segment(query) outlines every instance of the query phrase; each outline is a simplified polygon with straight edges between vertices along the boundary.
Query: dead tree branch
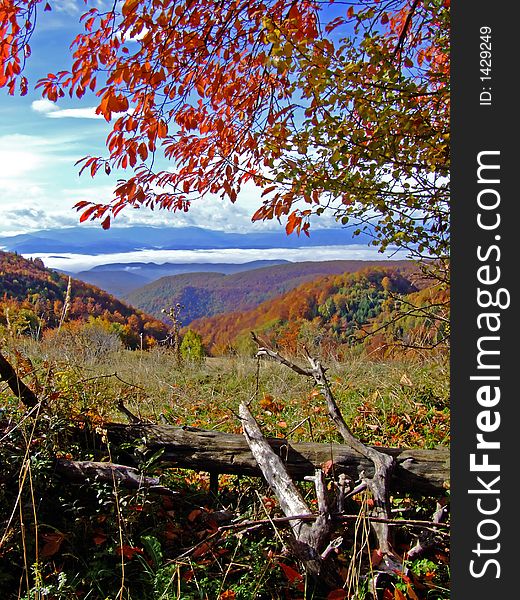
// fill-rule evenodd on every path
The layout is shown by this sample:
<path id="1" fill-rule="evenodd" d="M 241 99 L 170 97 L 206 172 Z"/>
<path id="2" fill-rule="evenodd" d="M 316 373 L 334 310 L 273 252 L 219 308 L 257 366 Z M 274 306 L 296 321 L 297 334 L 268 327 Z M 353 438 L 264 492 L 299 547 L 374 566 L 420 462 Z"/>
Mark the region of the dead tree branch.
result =
<path id="1" fill-rule="evenodd" d="M 318 500 L 319 516 L 311 523 L 297 519 L 290 522 L 294 537 L 294 541 L 291 545 L 296 557 L 303 563 L 306 572 L 316 584 L 320 585 L 324 583 L 329 587 L 341 584 L 336 569 L 330 568 L 325 550 L 330 540 L 332 528 L 331 508 L 326 493 L 324 478 L 322 470 L 317 470 L 314 476 L 314 481 Z M 284 514 L 288 517 L 311 512 L 288 473 L 282 460 L 274 452 L 263 435 L 259 427 L 246 404 L 241 402 L 239 409 L 239 415 L 241 419 L 246 440 L 268 484 L 276 496 Z"/>
<path id="2" fill-rule="evenodd" d="M 120 486 L 130 489 L 145 489 L 151 493 L 172 496 L 178 494 L 164 486 L 161 485 L 158 478 L 146 476 L 141 473 L 135 468 L 124 465 L 103 462 L 85 461 L 75 461 L 63 459 L 57 459 L 55 465 L 55 471 L 69 481 L 79 483 L 84 483 L 89 480 L 94 480 L 111 484 L 115 481 Z"/>
<path id="3" fill-rule="evenodd" d="M 28 408 L 32 408 L 37 405 L 39 400 L 36 395 L 22 380 L 18 375 L 8 360 L 0 352 L 0 379 L 6 382 L 11 390 L 23 403 Z"/>
<path id="4" fill-rule="evenodd" d="M 366 479 L 367 485 L 373 497 L 374 503 L 373 515 L 381 519 L 388 519 L 390 515 L 389 492 L 391 475 L 396 465 L 394 458 L 374 448 L 364 444 L 354 436 L 344 419 L 339 409 L 320 361 L 313 358 L 307 353 L 307 358 L 310 364 L 311 369 L 303 369 L 282 356 L 277 352 L 264 346 L 260 346 L 256 356 L 267 356 L 301 374 L 313 378 L 325 397 L 329 414 L 337 429 L 348 446 L 373 463 L 374 473 Z M 387 523 L 383 522 L 373 522 L 372 527 L 377 538 L 379 548 L 387 561 L 390 569 L 395 569 L 395 554 L 392 548 L 390 530 Z M 257 344 L 261 344 L 253 332 L 253 338 Z"/>

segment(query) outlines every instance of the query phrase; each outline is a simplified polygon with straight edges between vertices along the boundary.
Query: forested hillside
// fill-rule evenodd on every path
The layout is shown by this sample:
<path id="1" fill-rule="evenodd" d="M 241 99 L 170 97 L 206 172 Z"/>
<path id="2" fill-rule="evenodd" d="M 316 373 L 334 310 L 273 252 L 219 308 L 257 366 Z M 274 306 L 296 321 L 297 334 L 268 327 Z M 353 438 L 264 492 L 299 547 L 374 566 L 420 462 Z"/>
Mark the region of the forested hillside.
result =
<path id="1" fill-rule="evenodd" d="M 130 304 L 160 319 L 163 307 L 178 303 L 182 304 L 181 320 L 184 326 L 196 319 L 234 311 L 246 311 L 295 288 L 303 283 L 325 275 L 354 272 L 367 267 L 377 265 L 397 268 L 411 272 L 416 269 L 411 261 L 385 261 L 338 260 L 334 261 L 288 263 L 227 275 L 219 273 L 195 273 L 164 277 L 129 294 L 125 298 Z"/>
<path id="2" fill-rule="evenodd" d="M 113 295 L 120 298 L 163 277 L 200 272 L 212 272 L 228 274 L 275 265 L 287 262 L 283 260 L 259 260 L 246 263 L 172 263 L 168 262 L 164 263 L 144 262 L 114 263 L 98 265 L 86 271 L 81 271 L 73 274 L 76 278 L 101 288 Z"/>
<path id="3" fill-rule="evenodd" d="M 128 347 L 136 347 L 140 342 L 142 333 L 143 343 L 150 344 L 165 337 L 166 329 L 165 324 L 117 299 L 102 290 L 78 280 L 70 279 L 70 289 L 68 277 L 55 271 L 46 268 L 40 259 L 28 260 L 14 253 L 0 252 L 0 326 L 20 334 L 26 333 L 38 336 L 45 330 L 52 330 L 67 321 L 68 327 L 95 322 L 106 330 L 117 334 Z"/>
<path id="4" fill-rule="evenodd" d="M 419 333 L 434 343 L 443 335 L 436 320 L 425 318 L 422 307 L 448 300 L 445 293 L 433 286 L 418 290 L 426 283 L 417 279 L 412 270 L 386 266 L 366 268 L 358 272 L 315 279 L 273 299 L 264 302 L 249 311 L 239 311 L 196 320 L 190 324 L 190 328 L 200 334 L 208 351 L 214 354 L 221 354 L 233 350 L 244 350 L 249 343 L 249 331 L 255 331 L 268 339 L 272 343 L 294 354 L 302 344 L 324 350 L 337 349 L 342 345 L 349 346 L 356 342 L 365 341 L 368 348 L 385 347 L 397 340 L 401 343 L 411 345 Z M 381 332 L 368 339 L 366 335 L 381 328 Z"/>

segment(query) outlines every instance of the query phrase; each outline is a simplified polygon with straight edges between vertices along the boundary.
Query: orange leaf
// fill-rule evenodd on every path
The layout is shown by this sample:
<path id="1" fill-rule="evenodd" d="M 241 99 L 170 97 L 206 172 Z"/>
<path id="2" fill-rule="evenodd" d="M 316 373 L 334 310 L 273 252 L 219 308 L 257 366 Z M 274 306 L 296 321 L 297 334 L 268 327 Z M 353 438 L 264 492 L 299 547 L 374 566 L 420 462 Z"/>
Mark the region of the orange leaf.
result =
<path id="1" fill-rule="evenodd" d="M 211 550 L 211 545 L 205 542 L 204 542 L 197 548 L 195 550 L 192 554 L 193 557 L 196 558 L 200 557 L 206 554 Z"/>
<path id="2" fill-rule="evenodd" d="M 129 105 L 128 101 L 126 97 L 122 95 L 116 96 L 109 96 L 108 98 L 107 105 L 108 111 L 115 112 L 123 112 L 129 109 Z"/>
<path id="3" fill-rule="evenodd" d="M 341 588 L 332 591 L 328 594 L 327 599 L 328 600 L 343 600 L 347 598 L 348 596 L 345 590 Z"/>
<path id="4" fill-rule="evenodd" d="M 59 550 L 65 538 L 65 535 L 59 532 L 54 533 L 45 533 L 41 536 L 45 543 L 44 544 L 40 552 L 40 556 L 43 558 L 48 558 L 56 554 Z"/>
<path id="5" fill-rule="evenodd" d="M 234 600 L 236 597 L 236 595 L 234 591 L 230 590 L 226 590 L 220 594 L 220 600 Z"/>
<path id="6" fill-rule="evenodd" d="M 287 222 L 286 227 L 285 227 L 287 235 L 290 235 L 294 230 L 295 228 L 298 232 L 302 220 L 295 211 L 289 215 Z"/>
<path id="7" fill-rule="evenodd" d="M 99 545 L 103 544 L 107 539 L 107 535 L 105 533 L 101 532 L 96 532 L 94 536 L 93 535 L 93 540 L 94 544 Z"/>
<path id="8" fill-rule="evenodd" d="M 143 550 L 137 547 L 135 547 L 127 545 L 123 545 L 122 547 L 118 547 L 116 550 L 116 554 L 117 554 L 121 556 L 122 554 L 125 558 L 129 560 L 133 559 L 134 555 L 137 554 L 143 554 Z"/>
<path id="9" fill-rule="evenodd" d="M 273 185 L 273 186 L 266 187 L 262 192 L 261 197 L 263 197 L 271 192 L 276 189 L 277 186 Z"/>
<path id="10" fill-rule="evenodd" d="M 161 121 L 159 121 L 157 128 L 157 136 L 162 139 L 162 138 L 166 137 L 166 136 L 168 132 L 168 127 L 165 122 Z"/>
<path id="11" fill-rule="evenodd" d="M 290 583 L 298 582 L 303 581 L 303 576 L 297 571 L 293 568 L 286 564 L 279 561 L 279 565 Z"/>
<path id="12" fill-rule="evenodd" d="M 146 144 L 142 143 L 139 146 L 138 151 L 141 158 L 141 160 L 145 161 L 148 156 L 148 150 Z"/>
<path id="13" fill-rule="evenodd" d="M 187 517 L 188 521 L 193 522 L 202 514 L 202 511 L 199 509 L 195 509 L 191 511 Z"/>
<path id="14" fill-rule="evenodd" d="M 263 398 L 260 400 L 259 404 L 262 409 L 275 413 L 281 412 L 282 406 L 276 401 L 272 395 L 268 394 L 264 394 Z"/>
<path id="15" fill-rule="evenodd" d="M 407 587 L 407 593 L 410 599 L 413 600 L 419 600 L 418 596 L 412 588 L 410 584 L 408 584 Z"/>
<path id="16" fill-rule="evenodd" d="M 137 6 L 139 2 L 139 0 L 126 0 L 122 8 L 122 12 L 123 16 L 126 16 L 133 12 Z"/>
<path id="17" fill-rule="evenodd" d="M 86 221 L 93 213 L 96 209 L 95 205 L 94 207 L 90 207 L 81 214 L 79 221 L 82 222 Z"/>

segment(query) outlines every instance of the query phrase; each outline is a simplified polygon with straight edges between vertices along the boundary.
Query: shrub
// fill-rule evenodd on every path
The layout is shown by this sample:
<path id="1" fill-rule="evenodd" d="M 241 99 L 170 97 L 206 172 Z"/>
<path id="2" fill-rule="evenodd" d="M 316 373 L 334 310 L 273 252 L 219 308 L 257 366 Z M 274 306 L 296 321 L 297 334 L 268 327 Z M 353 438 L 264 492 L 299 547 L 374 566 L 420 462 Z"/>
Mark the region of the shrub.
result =
<path id="1" fill-rule="evenodd" d="M 191 360 L 198 361 L 202 359 L 205 354 L 201 336 L 197 333 L 189 329 L 184 335 L 181 343 L 180 350 L 181 355 L 184 360 Z"/>

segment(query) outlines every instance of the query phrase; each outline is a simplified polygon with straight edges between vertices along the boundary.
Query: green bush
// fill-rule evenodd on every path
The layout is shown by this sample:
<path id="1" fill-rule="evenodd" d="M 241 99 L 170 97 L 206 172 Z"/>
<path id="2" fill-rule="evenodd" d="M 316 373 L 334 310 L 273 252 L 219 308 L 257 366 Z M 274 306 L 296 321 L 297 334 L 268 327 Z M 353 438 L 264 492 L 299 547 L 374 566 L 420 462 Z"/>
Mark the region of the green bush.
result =
<path id="1" fill-rule="evenodd" d="M 181 343 L 180 350 L 181 355 L 184 360 L 200 361 L 205 356 L 204 348 L 202 342 L 202 337 L 197 333 L 189 329 L 184 335 Z"/>

